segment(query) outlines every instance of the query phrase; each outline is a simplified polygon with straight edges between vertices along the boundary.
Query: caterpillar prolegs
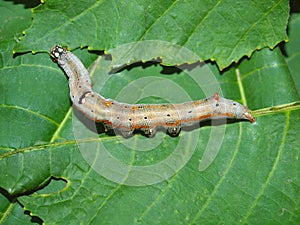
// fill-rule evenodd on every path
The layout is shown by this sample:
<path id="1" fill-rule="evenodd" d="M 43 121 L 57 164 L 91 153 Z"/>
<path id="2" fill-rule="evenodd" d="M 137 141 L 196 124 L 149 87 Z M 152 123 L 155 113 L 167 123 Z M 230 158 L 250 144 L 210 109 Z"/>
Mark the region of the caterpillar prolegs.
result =
<path id="1" fill-rule="evenodd" d="M 69 78 L 70 96 L 74 106 L 83 113 L 90 119 L 94 121 L 103 123 L 108 128 L 121 133 L 125 137 L 129 137 L 133 135 L 134 130 L 141 130 L 147 137 L 153 137 L 158 129 L 166 129 L 171 136 L 177 136 L 182 128 L 194 125 L 204 120 L 211 119 L 231 118 L 236 119 L 247 120 L 253 123 L 255 119 L 248 108 L 235 101 L 223 98 L 216 93 L 215 95 L 202 100 L 198 100 L 179 104 L 131 104 L 121 103 L 111 99 L 107 99 L 92 90 L 92 85 L 89 73 L 80 60 L 74 54 L 58 45 L 51 49 L 50 54 Z"/>

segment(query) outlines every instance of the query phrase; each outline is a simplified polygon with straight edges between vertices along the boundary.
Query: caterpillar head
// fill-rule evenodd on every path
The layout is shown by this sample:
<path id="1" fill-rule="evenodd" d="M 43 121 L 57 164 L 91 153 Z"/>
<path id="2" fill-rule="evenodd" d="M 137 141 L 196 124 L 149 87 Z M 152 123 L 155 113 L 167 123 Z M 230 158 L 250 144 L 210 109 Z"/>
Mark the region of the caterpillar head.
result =
<path id="1" fill-rule="evenodd" d="M 61 47 L 62 46 L 57 45 L 53 47 L 50 51 L 50 55 L 54 60 L 58 60 L 64 52 L 65 54 L 66 52 L 66 50 Z"/>

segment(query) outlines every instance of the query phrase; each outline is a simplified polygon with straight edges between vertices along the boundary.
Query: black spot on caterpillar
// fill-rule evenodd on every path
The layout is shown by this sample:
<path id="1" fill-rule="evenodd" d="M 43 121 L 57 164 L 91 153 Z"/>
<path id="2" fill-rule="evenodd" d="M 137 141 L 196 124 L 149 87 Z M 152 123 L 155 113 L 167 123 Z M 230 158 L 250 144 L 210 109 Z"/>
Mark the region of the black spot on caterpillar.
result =
<path id="1" fill-rule="evenodd" d="M 172 136 L 177 136 L 182 128 L 194 125 L 204 120 L 225 118 L 249 120 L 252 124 L 255 120 L 248 108 L 235 101 L 224 98 L 215 93 L 215 95 L 202 100 L 198 100 L 179 104 L 131 104 L 121 103 L 111 99 L 107 99 L 92 90 L 92 85 L 89 73 L 80 60 L 74 54 L 58 45 L 51 49 L 50 54 L 64 71 L 69 79 L 70 94 L 73 105 L 90 119 L 99 122 L 104 123 L 108 128 L 113 129 L 119 132 L 125 137 L 129 137 L 133 135 L 134 130 L 141 130 L 149 137 L 153 137 L 159 128 L 167 129 L 168 133 Z"/>

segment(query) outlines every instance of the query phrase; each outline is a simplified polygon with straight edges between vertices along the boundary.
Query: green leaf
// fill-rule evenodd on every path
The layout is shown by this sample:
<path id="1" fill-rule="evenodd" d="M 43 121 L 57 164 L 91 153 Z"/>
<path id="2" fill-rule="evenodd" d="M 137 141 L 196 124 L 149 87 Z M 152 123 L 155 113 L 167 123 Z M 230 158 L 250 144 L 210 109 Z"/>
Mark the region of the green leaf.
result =
<path id="1" fill-rule="evenodd" d="M 0 197 L 0 224 L 43 224 L 110 224 L 298 224 L 300 220 L 299 203 L 299 169 L 300 141 L 298 137 L 300 128 L 300 104 L 298 94 L 297 73 L 291 67 L 290 52 L 297 51 L 295 44 L 288 50 L 285 58 L 278 48 L 272 51 L 266 48 L 256 52 L 249 58 L 244 58 L 221 73 L 215 64 L 188 64 L 195 60 L 193 52 L 205 59 L 215 58 L 219 65 L 227 65 L 259 47 L 272 46 L 285 38 L 285 21 L 279 15 L 287 15 L 288 7 L 287 1 L 251 3 L 246 4 L 223 2 L 197 2 L 167 1 L 150 3 L 144 2 L 122 2 L 118 5 L 111 1 L 95 1 L 85 5 L 80 1 L 46 2 L 34 10 L 32 25 L 30 10 L 6 1 L 0 3 L 8 12 L 1 15 L 2 21 L 6 18 L 0 42 L 1 59 L 0 76 Z M 163 102 L 183 102 L 190 99 L 200 99 L 218 90 L 224 97 L 247 104 L 257 118 L 256 124 L 238 122 L 214 126 L 207 125 L 191 130 L 183 130 L 177 138 L 172 138 L 160 131 L 152 140 L 137 134 L 131 139 L 94 133 L 95 124 L 87 122 L 84 116 L 72 111 L 67 80 L 60 68 L 50 60 L 48 53 L 12 55 L 12 51 L 47 51 L 56 43 L 65 44 L 73 48 L 88 46 L 92 49 L 110 49 L 114 61 L 79 48 L 74 52 L 89 69 L 94 84 L 93 88 L 106 97 L 128 102 L 158 103 Z M 135 45 L 127 52 L 121 43 L 154 39 L 162 40 L 141 49 Z M 225 34 L 234 34 L 229 29 L 245 34 L 234 50 L 229 42 L 236 43 L 233 37 L 224 38 Z M 152 62 L 138 63 L 125 67 L 115 74 L 108 74 L 111 67 L 152 59 Z M 176 67 L 160 67 L 158 57 L 162 57 L 168 65 L 185 63 Z M 235 26 L 237 12 L 243 12 L 239 20 L 250 25 Z M 174 51 L 168 41 L 189 47 L 190 52 L 177 46 Z M 200 37 L 211 38 L 208 44 L 199 47 Z M 227 26 L 218 27 L 221 16 L 229 21 Z M 296 43 L 299 38 L 291 30 L 290 43 Z M 261 35 L 256 40 L 249 34 L 258 29 Z M 24 29 L 27 35 L 16 44 L 16 39 Z M 233 58 L 229 58 L 225 46 L 229 46 Z M 291 26 L 300 28 L 292 17 Z M 217 48 L 225 51 L 217 54 Z M 269 19 L 269 23 L 259 24 Z M 215 49 L 209 52 L 206 48 Z"/>
<path id="2" fill-rule="evenodd" d="M 274 48 L 280 41 L 287 41 L 286 29 L 289 13 L 289 0 L 266 0 L 262 1 L 254 0 L 246 4 L 241 0 L 233 2 L 225 1 L 202 1 L 198 0 L 188 1 L 150 1 L 140 0 L 133 2 L 128 0 L 119 2 L 86 0 L 84 4 L 80 1 L 69 1 L 65 2 L 49 1 L 34 10 L 34 18 L 32 26 L 25 31 L 26 36 L 22 40 L 15 48 L 15 52 L 34 51 L 46 51 L 55 44 L 67 45 L 72 49 L 79 46 L 88 46 L 92 50 L 108 50 L 123 44 L 145 40 L 159 40 L 166 41 L 183 46 L 193 51 L 202 60 L 214 59 L 222 70 L 233 62 L 237 62 L 244 55 L 250 56 L 257 49 L 267 47 Z M 148 60 L 147 51 L 140 60 Z M 168 57 L 168 52 L 160 57 Z M 129 57 L 127 61 L 132 61 Z M 176 62 L 170 63 L 174 65 Z"/>
<path id="3" fill-rule="evenodd" d="M 285 45 L 285 49 L 287 54 L 286 60 L 290 70 L 297 89 L 299 96 L 300 94 L 300 78 L 299 74 L 300 68 L 299 62 L 300 54 L 300 47 L 298 38 L 300 34 L 299 30 L 300 22 L 300 16 L 298 13 L 292 15 L 290 21 L 289 27 L 290 41 Z"/>

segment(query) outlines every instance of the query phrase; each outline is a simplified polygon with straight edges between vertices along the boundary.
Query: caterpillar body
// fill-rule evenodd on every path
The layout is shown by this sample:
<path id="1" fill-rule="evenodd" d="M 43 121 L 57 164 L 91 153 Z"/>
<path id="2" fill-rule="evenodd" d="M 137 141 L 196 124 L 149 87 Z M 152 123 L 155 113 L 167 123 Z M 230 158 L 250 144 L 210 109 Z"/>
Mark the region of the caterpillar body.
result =
<path id="1" fill-rule="evenodd" d="M 54 46 L 50 52 L 51 57 L 55 60 L 69 78 L 69 84 L 71 101 L 76 108 L 83 113 L 90 119 L 94 121 L 103 123 L 108 130 L 112 129 L 118 133 L 120 132 L 123 137 L 128 137 L 132 136 L 135 130 L 141 130 L 147 137 L 153 137 L 156 133 L 158 129 L 166 129 L 171 136 L 177 136 L 182 128 L 194 125 L 204 120 L 213 119 L 230 118 L 250 121 L 252 123 L 256 121 L 248 108 L 239 103 L 232 100 L 226 99 L 220 96 L 216 93 L 215 95 L 202 100 L 198 100 L 179 104 L 131 104 L 121 103 L 111 99 L 107 99 L 92 90 L 92 84 L 89 73 L 80 60 L 71 52 L 59 46 Z"/>

